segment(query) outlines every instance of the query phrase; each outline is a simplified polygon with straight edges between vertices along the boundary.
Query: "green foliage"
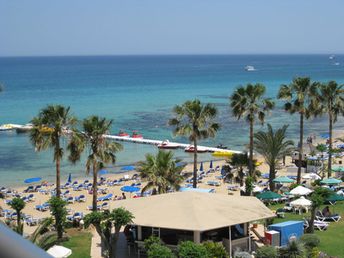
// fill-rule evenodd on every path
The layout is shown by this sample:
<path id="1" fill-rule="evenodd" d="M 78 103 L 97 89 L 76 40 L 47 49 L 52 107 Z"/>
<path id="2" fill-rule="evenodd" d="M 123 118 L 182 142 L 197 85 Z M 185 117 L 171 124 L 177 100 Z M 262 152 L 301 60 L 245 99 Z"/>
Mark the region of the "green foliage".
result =
<path id="1" fill-rule="evenodd" d="M 276 248 L 272 246 L 263 246 L 257 249 L 255 258 L 277 258 L 278 256 L 278 252 Z"/>
<path id="2" fill-rule="evenodd" d="M 248 176 L 245 181 L 245 190 L 247 195 L 251 195 L 252 192 L 254 187 L 254 179 L 250 176 Z"/>
<path id="3" fill-rule="evenodd" d="M 191 241 L 185 241 L 178 244 L 178 256 L 181 258 L 206 258 L 208 257 L 208 253 L 206 248 L 203 245 L 197 244 Z"/>
<path id="4" fill-rule="evenodd" d="M 51 197 L 49 201 L 51 213 L 55 218 L 55 224 L 57 232 L 58 238 L 59 239 L 61 239 L 63 234 L 64 229 L 64 225 L 66 221 L 66 217 L 67 213 L 66 207 L 67 203 L 61 199 L 57 197 Z"/>
<path id="5" fill-rule="evenodd" d="M 296 241 L 290 241 L 286 247 L 280 249 L 279 252 L 281 258 L 304 258 L 305 252 L 303 245 L 300 242 Z"/>
<path id="6" fill-rule="evenodd" d="M 145 250 L 148 251 L 153 244 L 156 244 L 161 245 L 162 243 L 162 242 L 160 238 L 156 236 L 150 236 L 150 237 L 144 240 L 144 242 Z"/>
<path id="7" fill-rule="evenodd" d="M 236 251 L 234 254 L 234 258 L 252 258 L 251 254 L 247 252 L 243 251 Z"/>
<path id="8" fill-rule="evenodd" d="M 300 240 L 304 245 L 307 249 L 312 249 L 319 246 L 320 244 L 320 240 L 318 236 L 313 234 L 306 234 L 302 236 Z"/>
<path id="9" fill-rule="evenodd" d="M 320 252 L 318 248 L 317 247 L 313 247 L 315 248 L 312 248 L 308 254 L 308 257 L 311 258 L 319 258 L 320 256 Z M 325 258 L 324 256 L 323 258 Z"/>
<path id="10" fill-rule="evenodd" d="M 184 180 L 183 176 L 181 176 L 181 173 L 184 168 L 183 166 L 176 166 L 176 164 L 182 160 L 174 160 L 173 152 L 169 151 L 165 151 L 159 150 L 155 156 L 150 154 L 146 154 L 146 160 L 139 163 L 138 171 L 140 172 L 140 176 L 148 181 L 145 187 L 142 188 L 142 193 L 149 189 L 157 189 L 158 194 L 165 193 L 170 189 L 178 190 L 181 184 Z"/>
<path id="11" fill-rule="evenodd" d="M 153 243 L 155 244 L 152 244 L 147 252 L 148 258 L 171 258 L 175 257 L 172 251 L 167 247 L 157 243 Z"/>
<path id="12" fill-rule="evenodd" d="M 110 220 L 113 221 L 115 228 L 115 230 L 130 223 L 131 223 L 134 218 L 134 215 L 129 211 L 121 207 L 113 210 L 112 211 L 110 214 Z"/>
<path id="13" fill-rule="evenodd" d="M 85 228 L 87 228 L 91 225 L 100 225 L 103 219 L 105 218 L 104 213 L 98 212 L 94 212 L 94 211 L 88 214 L 84 217 Z"/>
<path id="14" fill-rule="evenodd" d="M 298 186 L 300 186 L 300 184 L 295 183 L 291 183 L 289 187 L 289 191 L 297 187 Z"/>
<path id="15" fill-rule="evenodd" d="M 203 242 L 202 244 L 206 249 L 208 253 L 209 258 L 229 258 L 229 256 L 224 247 L 221 243 L 218 243 L 210 241 L 205 241 L 207 242 Z"/>
<path id="16" fill-rule="evenodd" d="M 21 212 L 24 208 L 25 207 L 25 203 L 21 198 L 15 197 L 15 199 L 14 197 L 9 205 L 16 211 L 17 215 L 17 226 L 15 227 L 15 231 L 20 234 L 22 235 L 23 233 L 23 224 L 21 222 Z"/>

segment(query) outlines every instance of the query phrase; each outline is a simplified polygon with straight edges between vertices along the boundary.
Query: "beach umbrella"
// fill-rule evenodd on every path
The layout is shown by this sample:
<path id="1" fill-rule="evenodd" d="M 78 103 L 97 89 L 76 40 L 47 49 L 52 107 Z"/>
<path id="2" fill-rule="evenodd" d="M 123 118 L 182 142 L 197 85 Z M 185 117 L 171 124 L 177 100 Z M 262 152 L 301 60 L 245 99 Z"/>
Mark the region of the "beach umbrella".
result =
<path id="1" fill-rule="evenodd" d="M 342 181 L 343 180 L 332 178 L 327 178 L 329 179 L 324 179 L 320 181 L 321 184 L 325 184 L 330 185 L 340 184 Z"/>
<path id="2" fill-rule="evenodd" d="M 133 193 L 131 192 L 136 192 L 140 191 L 140 188 L 139 187 L 131 186 L 124 186 L 120 188 L 121 191 L 126 192 Z"/>
<path id="3" fill-rule="evenodd" d="M 69 183 L 72 183 L 72 177 L 70 172 L 69 174 L 67 182 Z"/>
<path id="4" fill-rule="evenodd" d="M 263 192 L 257 195 L 256 197 L 259 199 L 264 200 L 268 200 L 277 199 L 282 197 L 281 195 L 271 191 L 265 191 L 267 192 Z"/>
<path id="5" fill-rule="evenodd" d="M 332 169 L 332 171 L 337 172 L 344 172 L 344 167 L 340 166 L 333 166 Z"/>
<path id="6" fill-rule="evenodd" d="M 209 168 L 212 169 L 213 167 L 213 161 L 211 159 Z"/>
<path id="7" fill-rule="evenodd" d="M 56 258 L 64 258 L 68 257 L 72 254 L 72 250 L 62 246 L 56 245 L 54 245 L 54 246 L 48 249 L 47 252 L 49 254 L 53 257 Z"/>
<path id="8" fill-rule="evenodd" d="M 130 171 L 135 170 L 135 166 L 129 165 L 128 166 L 124 166 L 120 169 L 126 171 Z"/>
<path id="9" fill-rule="evenodd" d="M 109 173 L 108 172 L 106 169 L 100 169 L 102 170 L 98 171 L 98 175 L 101 176 Z"/>
<path id="10" fill-rule="evenodd" d="M 315 173 L 308 173 L 305 175 L 301 177 L 304 179 L 309 179 L 316 180 L 321 179 L 321 177 Z"/>
<path id="11" fill-rule="evenodd" d="M 24 180 L 24 183 L 33 183 L 41 181 L 42 178 L 40 177 L 37 177 L 33 178 L 29 178 Z"/>
<path id="12" fill-rule="evenodd" d="M 263 190 L 261 187 L 257 186 L 255 186 L 252 191 L 252 192 L 257 193 L 258 192 L 262 192 Z"/>
<path id="13" fill-rule="evenodd" d="M 203 162 L 201 162 L 200 167 L 199 171 L 200 169 L 200 171 L 204 171 L 203 164 Z"/>
<path id="14" fill-rule="evenodd" d="M 290 193 L 292 195 L 297 195 L 301 196 L 311 194 L 309 193 L 313 192 L 312 190 L 307 188 L 303 186 L 297 186 L 297 187 L 291 190 Z"/>
<path id="15" fill-rule="evenodd" d="M 312 204 L 312 202 L 304 197 L 304 196 L 301 197 L 289 203 L 293 207 L 310 207 Z"/>
<path id="16" fill-rule="evenodd" d="M 338 201 L 344 201 L 344 196 L 342 196 L 336 193 L 334 193 L 330 195 L 326 200 L 327 201 L 331 203 L 331 204 Z"/>
<path id="17" fill-rule="evenodd" d="M 285 176 L 280 176 L 282 177 L 275 178 L 273 181 L 273 182 L 282 184 L 285 183 L 293 183 L 294 181 L 294 180 L 290 178 Z"/>

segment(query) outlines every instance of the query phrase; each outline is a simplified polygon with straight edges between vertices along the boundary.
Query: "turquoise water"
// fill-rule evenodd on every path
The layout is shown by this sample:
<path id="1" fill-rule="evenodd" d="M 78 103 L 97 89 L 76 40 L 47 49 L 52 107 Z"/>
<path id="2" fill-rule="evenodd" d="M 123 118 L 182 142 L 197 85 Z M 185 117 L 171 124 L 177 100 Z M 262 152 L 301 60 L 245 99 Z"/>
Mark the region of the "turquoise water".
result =
<path id="1" fill-rule="evenodd" d="M 198 98 L 205 102 L 214 103 L 219 109 L 219 117 L 222 127 L 216 138 L 201 143 L 214 146 L 221 143 L 233 149 L 242 150 L 247 142 L 248 131 L 246 123 L 233 119 L 228 108 L 228 97 L 238 85 L 250 82 L 261 82 L 267 86 L 267 96 L 275 97 L 281 83 L 289 83 L 294 76 L 309 76 L 314 80 L 324 81 L 335 80 L 344 84 L 344 56 L 336 56 L 336 61 L 342 64 L 336 67 L 326 55 L 232 55 L 222 56 L 118 56 L 90 57 L 60 57 L 0 58 L 0 81 L 5 87 L 5 91 L 0 94 L 0 124 L 9 123 L 25 124 L 31 120 L 41 108 L 48 104 L 57 104 L 69 105 L 76 116 L 82 118 L 94 114 L 114 119 L 113 133 L 117 133 L 120 128 L 127 131 L 138 130 L 147 138 L 158 139 L 171 139 L 182 142 L 187 142 L 182 138 L 173 139 L 171 131 L 167 124 L 173 106 L 190 99 Z M 54 165 L 49 151 L 36 154 L 26 135 L 18 135 L 14 132 L 0 132 L 0 177 L 2 185 L 13 184 L 19 185 L 25 177 L 42 176 L 50 181 L 54 177 Z M 153 146 L 129 144 L 124 144 L 124 150 L 117 155 L 117 164 L 109 170 L 116 173 L 120 166 L 133 163 L 144 158 L 145 153 L 157 151 Z M 281 109 L 281 102 L 266 120 L 277 127 L 289 122 L 289 137 L 296 139 L 298 132 L 297 116 L 289 116 Z M 327 126 L 325 117 L 309 121 L 306 126 L 306 132 L 326 132 Z M 84 175 L 83 163 L 73 166 L 64 161 L 62 170 L 65 176 L 70 172 L 77 176 Z M 188 161 L 192 157 L 178 150 L 175 155 Z M 245 65 L 254 65 L 258 71 L 250 72 L 244 71 Z M 341 118 L 336 127 L 344 126 Z M 204 159 L 210 159 L 209 155 L 199 155 Z M 257 129 L 262 128 L 258 124 Z"/>

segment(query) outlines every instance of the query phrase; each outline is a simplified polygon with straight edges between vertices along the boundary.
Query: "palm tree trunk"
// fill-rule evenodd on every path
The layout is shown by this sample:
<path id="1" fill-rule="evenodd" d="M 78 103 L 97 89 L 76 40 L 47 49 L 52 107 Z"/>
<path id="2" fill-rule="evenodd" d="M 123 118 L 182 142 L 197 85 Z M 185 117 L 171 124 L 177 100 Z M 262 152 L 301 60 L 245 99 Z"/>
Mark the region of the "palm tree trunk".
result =
<path id="1" fill-rule="evenodd" d="M 20 210 L 18 210 L 16 211 L 17 215 L 17 227 L 18 231 L 17 229 L 18 233 L 22 234 L 21 233 L 23 232 L 20 232 L 21 219 L 21 215 Z"/>
<path id="2" fill-rule="evenodd" d="M 56 197 L 59 198 L 60 198 L 61 194 L 60 181 L 60 158 L 58 155 L 56 158 Z M 58 148 L 59 150 L 59 145 Z"/>
<path id="3" fill-rule="evenodd" d="M 270 166 L 269 177 L 269 185 L 270 191 L 274 191 L 275 189 L 275 183 L 273 181 L 275 178 L 275 166 L 271 165 L 273 166 Z"/>
<path id="4" fill-rule="evenodd" d="M 311 217 L 309 223 L 309 228 L 307 229 L 307 233 L 314 233 L 314 223 L 316 211 L 316 208 L 312 208 L 311 211 Z"/>
<path id="5" fill-rule="evenodd" d="M 254 135 L 253 130 L 253 119 L 251 119 L 250 122 L 250 135 L 249 152 L 249 175 L 252 177 L 254 177 L 253 172 L 253 139 Z"/>
<path id="6" fill-rule="evenodd" d="M 301 180 L 301 170 L 302 166 L 303 148 L 303 140 L 304 122 L 304 115 L 302 112 L 300 115 L 300 132 L 299 145 L 300 143 L 299 152 L 299 162 L 297 174 L 297 184 L 300 184 Z"/>
<path id="7" fill-rule="evenodd" d="M 197 188 L 197 140 L 195 136 L 194 141 L 194 160 L 193 177 L 193 188 Z"/>
<path id="8" fill-rule="evenodd" d="M 93 176 L 92 193 L 93 197 L 92 204 L 92 209 L 93 211 L 97 211 L 97 171 L 98 173 L 97 169 L 97 165 L 95 161 L 93 164 Z"/>
<path id="9" fill-rule="evenodd" d="M 332 172 L 332 132 L 333 128 L 332 130 L 333 124 L 332 114 L 333 113 L 329 112 L 329 151 L 328 168 L 328 176 L 330 179 Z"/>

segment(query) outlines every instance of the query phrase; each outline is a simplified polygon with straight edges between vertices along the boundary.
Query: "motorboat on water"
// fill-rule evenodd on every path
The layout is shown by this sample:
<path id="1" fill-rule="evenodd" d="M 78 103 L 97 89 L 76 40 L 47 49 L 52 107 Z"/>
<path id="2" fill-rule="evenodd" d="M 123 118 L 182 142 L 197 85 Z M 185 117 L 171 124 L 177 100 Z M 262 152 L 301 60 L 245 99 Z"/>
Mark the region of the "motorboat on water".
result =
<path id="1" fill-rule="evenodd" d="M 160 149 L 177 149 L 180 145 L 176 143 L 172 143 L 168 141 L 170 140 L 166 140 L 164 141 L 160 144 L 159 144 L 156 146 Z"/>
<path id="2" fill-rule="evenodd" d="M 329 58 L 331 60 L 335 59 L 335 55 L 330 55 Z"/>
<path id="3" fill-rule="evenodd" d="M 18 134 L 23 133 L 28 133 L 31 129 L 32 131 L 33 125 L 29 123 L 29 124 L 24 125 L 20 127 L 16 128 L 16 131 Z"/>
<path id="4" fill-rule="evenodd" d="M 184 149 L 184 151 L 190 153 L 194 153 L 195 149 L 196 148 L 192 145 L 189 146 Z M 197 149 L 197 153 L 204 153 L 209 151 L 205 148 L 199 147 L 198 145 Z"/>
<path id="5" fill-rule="evenodd" d="M 130 135 L 124 131 L 122 130 L 120 130 L 117 136 L 124 137 L 130 137 Z"/>
<path id="6" fill-rule="evenodd" d="M 229 147 L 222 145 L 224 144 L 221 144 L 217 145 L 217 148 L 222 149 L 226 149 Z"/>
<path id="7" fill-rule="evenodd" d="M 248 71 L 255 71 L 256 70 L 254 66 L 251 66 L 249 65 L 245 67 L 245 70 Z"/>
<path id="8" fill-rule="evenodd" d="M 143 139 L 143 138 L 142 134 L 139 134 L 138 131 L 133 131 L 131 138 L 132 136 L 132 138 Z"/>

